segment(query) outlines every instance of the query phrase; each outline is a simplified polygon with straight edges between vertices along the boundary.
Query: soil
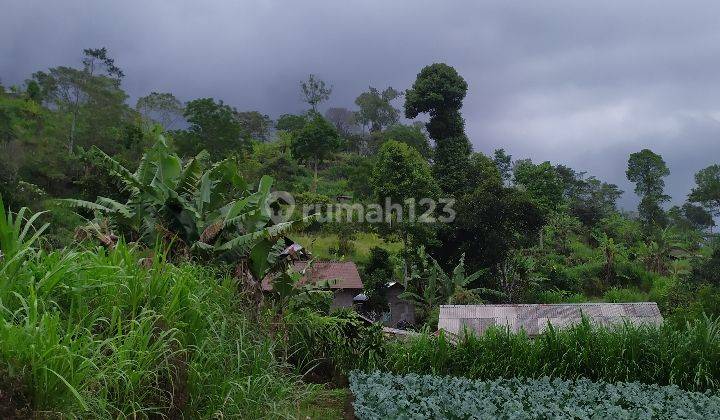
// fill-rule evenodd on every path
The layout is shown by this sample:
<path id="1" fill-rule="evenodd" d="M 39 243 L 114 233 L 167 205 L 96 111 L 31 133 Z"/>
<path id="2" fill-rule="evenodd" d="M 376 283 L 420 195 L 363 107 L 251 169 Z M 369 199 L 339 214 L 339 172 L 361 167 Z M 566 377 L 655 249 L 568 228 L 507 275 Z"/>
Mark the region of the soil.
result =
<path id="1" fill-rule="evenodd" d="M 20 378 L 16 377 L 11 377 L 4 372 L 0 371 L 0 419 L 29 419 L 34 418 L 29 397 L 25 386 Z"/>

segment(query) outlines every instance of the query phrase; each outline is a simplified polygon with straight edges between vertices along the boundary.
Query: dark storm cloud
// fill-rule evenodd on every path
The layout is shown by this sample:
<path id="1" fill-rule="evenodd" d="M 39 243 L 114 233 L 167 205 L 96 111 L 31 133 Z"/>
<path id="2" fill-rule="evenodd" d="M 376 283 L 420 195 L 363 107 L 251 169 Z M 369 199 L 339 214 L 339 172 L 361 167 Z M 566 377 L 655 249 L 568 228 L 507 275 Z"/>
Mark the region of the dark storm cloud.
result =
<path id="1" fill-rule="evenodd" d="M 0 26 L 0 77 L 7 83 L 20 83 L 34 71 L 56 65 L 77 63 L 82 48 L 106 45 L 126 73 L 125 87 L 133 99 L 152 90 L 173 92 L 183 100 L 213 95 L 241 109 L 257 109 L 272 115 L 302 110 L 297 84 L 312 71 L 336 86 L 328 106 L 352 107 L 355 96 L 369 86 L 407 88 L 422 66 L 439 60 L 455 66 L 471 87 L 463 110 L 469 134 L 477 150 L 488 152 L 502 146 L 516 157 L 564 163 L 616 183 L 628 191 L 622 203 L 631 207 L 636 200 L 623 176 L 628 153 L 647 147 L 663 154 L 673 173 L 667 184 L 676 202 L 682 202 L 692 184 L 692 173 L 720 159 L 720 24 L 720 5 L 715 2 L 602 1 L 480 2 L 362 1 L 291 2 L 257 1 L 145 1 L 114 2 L 86 1 L 10 1 L 3 5 Z"/>

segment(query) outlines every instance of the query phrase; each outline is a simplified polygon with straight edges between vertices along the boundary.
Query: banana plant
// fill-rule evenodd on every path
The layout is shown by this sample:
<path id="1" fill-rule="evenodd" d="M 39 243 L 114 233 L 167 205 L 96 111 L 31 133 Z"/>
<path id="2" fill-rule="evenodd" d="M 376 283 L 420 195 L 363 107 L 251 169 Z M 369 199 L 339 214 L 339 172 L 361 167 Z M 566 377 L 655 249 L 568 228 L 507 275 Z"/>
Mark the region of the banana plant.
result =
<path id="1" fill-rule="evenodd" d="M 110 225 L 129 241 L 140 241 L 151 247 L 159 242 L 172 243 L 175 248 L 197 256 L 208 258 L 255 255 L 252 273 L 256 279 L 262 279 L 262 265 L 269 259 L 267 253 L 280 236 L 306 222 L 308 218 L 273 224 L 271 220 L 272 189 L 273 179 L 268 176 L 263 176 L 254 192 L 240 176 L 236 159 L 230 158 L 213 164 L 209 164 L 209 154 L 204 150 L 185 163 L 179 156 L 171 151 L 164 136 L 156 132 L 157 142 L 143 156 L 136 171 L 132 172 L 98 149 L 91 151 L 94 160 L 112 174 L 128 193 L 129 199 L 124 204 L 106 197 L 98 197 L 95 202 L 71 199 L 57 200 L 61 204 L 93 212 L 95 220 L 108 220 Z"/>
<path id="2" fill-rule="evenodd" d="M 414 303 L 427 311 L 431 310 L 441 304 L 446 304 L 455 293 L 461 290 L 465 290 L 481 292 L 487 292 L 487 289 L 466 289 L 467 286 L 486 273 L 486 270 L 479 270 L 474 273 L 467 275 L 465 273 L 464 258 L 464 253 L 459 262 L 450 274 L 446 273 L 440 266 L 436 260 L 428 256 L 431 263 L 426 275 L 426 279 L 419 277 L 414 278 L 416 283 L 420 283 L 420 287 L 416 288 L 417 292 L 407 291 L 399 295 L 400 298 Z"/>

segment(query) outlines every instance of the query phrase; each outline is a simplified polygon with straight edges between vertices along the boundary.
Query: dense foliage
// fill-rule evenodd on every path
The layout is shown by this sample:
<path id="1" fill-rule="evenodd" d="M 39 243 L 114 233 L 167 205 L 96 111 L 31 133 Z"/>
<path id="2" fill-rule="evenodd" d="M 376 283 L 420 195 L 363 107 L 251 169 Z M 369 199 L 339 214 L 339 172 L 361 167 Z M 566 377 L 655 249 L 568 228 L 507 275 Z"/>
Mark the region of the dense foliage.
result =
<path id="1" fill-rule="evenodd" d="M 493 419 L 500 418 L 528 419 L 541 418 L 611 418 L 624 419 L 647 418 L 712 418 L 720 415 L 720 396 L 683 391 L 673 386 L 658 387 L 634 383 L 618 383 L 592 382 L 586 379 L 567 381 L 546 378 L 475 381 L 460 378 L 414 375 L 397 376 L 390 374 L 353 372 L 350 378 L 350 386 L 355 398 L 354 406 L 357 417 L 362 419 L 463 418 Z"/>
<path id="2" fill-rule="evenodd" d="M 190 98 L 186 103 L 168 92 L 150 92 L 130 108 L 123 87 L 124 73 L 105 48 L 85 50 L 82 62 L 35 72 L 22 86 L 0 87 L 0 194 L 4 199 L 0 237 L 0 306 L 3 340 L 0 344 L 0 389 L 16 389 L 28 410 L 100 417 L 184 414 L 189 417 L 281 415 L 306 389 L 286 367 L 310 376 L 339 381 L 353 368 L 409 373 L 438 373 L 484 379 L 548 376 L 671 384 L 698 390 L 719 388 L 717 320 L 720 310 L 720 244 L 713 230 L 720 203 L 720 170 L 717 163 L 697 172 L 688 200 L 668 209 L 665 179 L 671 172 L 663 157 L 648 149 L 630 155 L 626 174 L 641 199 L 636 213 L 617 208 L 623 190 L 563 164 L 516 159 L 500 148 L 490 156 L 472 150 L 460 111 L 469 86 L 453 67 L 439 62 L 423 68 L 408 91 L 372 88 L 357 95 L 356 110 L 336 106 L 320 112 L 332 93 L 332 85 L 312 75 L 298 86 L 308 111 L 278 116 L 276 122 L 259 110 L 239 110 L 217 98 Z M 552 331 L 536 340 L 501 330 L 451 343 L 444 335 L 434 336 L 440 304 L 594 302 L 657 301 L 667 322 L 660 328 L 625 327 L 610 331 L 583 325 L 564 331 Z M 400 297 L 416 305 L 416 323 L 407 327 L 423 333 L 404 342 L 386 342 L 379 328 L 351 311 L 330 313 L 330 292 L 318 293 L 286 264 L 287 233 L 303 228 L 292 237 L 319 259 L 345 259 L 358 263 L 370 300 L 366 314 L 376 320 L 388 306 L 385 297 L 388 284 L 405 287 Z M 390 218 L 304 218 L 306 205 L 323 212 L 340 204 L 367 208 L 394 203 Z M 271 200 L 276 191 L 290 192 L 296 205 L 287 224 L 270 219 L 293 203 Z M 402 99 L 406 118 L 427 114 L 429 121 L 404 125 L 399 120 Z M 396 220 L 400 211 L 409 216 L 412 199 L 425 220 Z M 277 288 L 262 294 L 261 280 L 270 274 Z"/>
<path id="3" fill-rule="evenodd" d="M 421 335 L 405 343 L 392 345 L 388 351 L 388 370 L 399 373 L 417 373 L 460 376 L 478 379 L 525 377 L 538 378 L 546 376 L 574 379 L 582 377 L 610 382 L 641 382 L 651 384 L 672 384 L 691 390 L 719 389 L 720 385 L 720 339 L 720 323 L 716 320 L 698 320 L 686 326 L 678 327 L 667 324 L 660 327 L 638 327 L 630 325 L 607 329 L 585 323 L 563 330 L 550 330 L 533 340 L 523 333 L 512 333 L 502 329 L 492 330 L 482 336 L 469 335 L 454 344 L 446 337 Z"/>
<path id="4" fill-rule="evenodd" d="M 123 417 L 182 417 L 205 418 L 215 416 L 252 418 L 289 415 L 308 391 L 274 354 L 277 343 L 250 323 L 240 304 L 237 282 L 206 267 L 186 264 L 174 265 L 167 262 L 162 252 L 150 253 L 121 243 L 111 250 L 97 247 L 48 251 L 39 248 L 43 238 L 24 217 L 5 214 L 0 210 L 0 239 L 2 247 L 0 262 L 0 401 L 0 417 L 32 417 L 35 412 L 52 417 L 110 418 Z"/>

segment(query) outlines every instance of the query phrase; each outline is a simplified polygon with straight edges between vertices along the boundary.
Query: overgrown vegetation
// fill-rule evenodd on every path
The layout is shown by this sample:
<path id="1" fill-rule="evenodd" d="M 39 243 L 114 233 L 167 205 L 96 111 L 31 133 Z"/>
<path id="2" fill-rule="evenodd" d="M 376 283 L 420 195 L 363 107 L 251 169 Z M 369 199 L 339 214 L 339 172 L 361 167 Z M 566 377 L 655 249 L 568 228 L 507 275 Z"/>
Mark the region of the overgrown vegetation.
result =
<path id="1" fill-rule="evenodd" d="M 271 117 L 255 110 L 238 110 L 216 98 L 195 98 L 184 103 L 169 92 L 152 92 L 130 107 L 122 85 L 124 73 L 105 48 L 85 50 L 81 63 L 35 72 L 22 86 L 0 87 L 0 197 L 0 315 L 0 389 L 15 402 L 0 409 L 0 414 L 83 417 L 258 417 L 288 416 L 312 399 L 313 390 L 301 380 L 341 383 L 352 369 L 462 376 L 477 379 L 544 377 L 673 384 L 689 390 L 716 390 L 720 381 L 717 318 L 720 314 L 720 245 L 713 231 L 720 201 L 720 171 L 715 164 L 698 172 L 687 202 L 668 209 L 665 179 L 671 172 L 661 155 L 647 149 L 630 155 L 626 174 L 641 199 L 636 215 L 617 208 L 620 188 L 561 164 L 515 159 L 501 148 L 489 156 L 473 151 L 460 110 L 468 87 L 461 75 L 448 64 L 436 63 L 423 68 L 409 90 L 370 88 L 356 98 L 357 111 L 338 107 L 319 112 L 332 93 L 331 85 L 313 75 L 299 85 L 308 112 Z M 435 332 L 440 304 L 598 302 L 656 301 L 667 322 L 661 327 L 595 328 L 586 323 L 564 331 L 551 331 L 535 340 L 499 329 L 455 342 Z M 380 325 L 370 324 L 351 310 L 330 313 L 330 294 L 302 282 L 302 274 L 289 269 L 286 234 L 319 259 L 353 260 L 360 266 L 373 318 L 389 307 L 384 295 L 389 283 L 405 287 L 401 297 L 417 306 L 416 336 L 400 343 L 383 339 Z M 346 213 L 324 218 L 322 213 L 333 205 L 376 206 L 390 199 L 396 209 L 372 222 Z M 397 218 L 422 199 L 440 199 L 452 209 L 418 208 L 423 220 Z M 275 222 L 270 214 L 290 209 L 290 203 L 273 200 L 273 192 L 290 191 L 297 205 L 286 222 Z M 401 121 L 398 101 L 403 99 L 406 119 L 428 114 L 428 123 Z M 261 292 L 261 280 L 269 278 L 273 292 Z M 302 207 L 312 205 L 320 214 L 307 217 Z"/>
<path id="2" fill-rule="evenodd" d="M 19 390 L 5 387 L 21 385 L 24 406 L 0 407 L 0 411 L 9 415 L 38 415 L 80 417 L 175 417 L 182 415 L 191 417 L 236 416 L 247 418 L 292 415 L 295 405 L 308 396 L 311 390 L 301 385 L 293 370 L 275 355 L 279 345 L 248 320 L 236 281 L 209 268 L 190 264 L 174 265 L 167 261 L 161 248 L 152 253 L 121 242 L 111 250 L 94 246 L 84 249 L 49 251 L 41 249 L 43 237 L 33 228 L 32 219 L 24 220 L 22 215 L 0 214 L 0 234 L 2 249 L 0 264 L 0 367 L 3 379 L 0 391 L 5 395 Z"/>

